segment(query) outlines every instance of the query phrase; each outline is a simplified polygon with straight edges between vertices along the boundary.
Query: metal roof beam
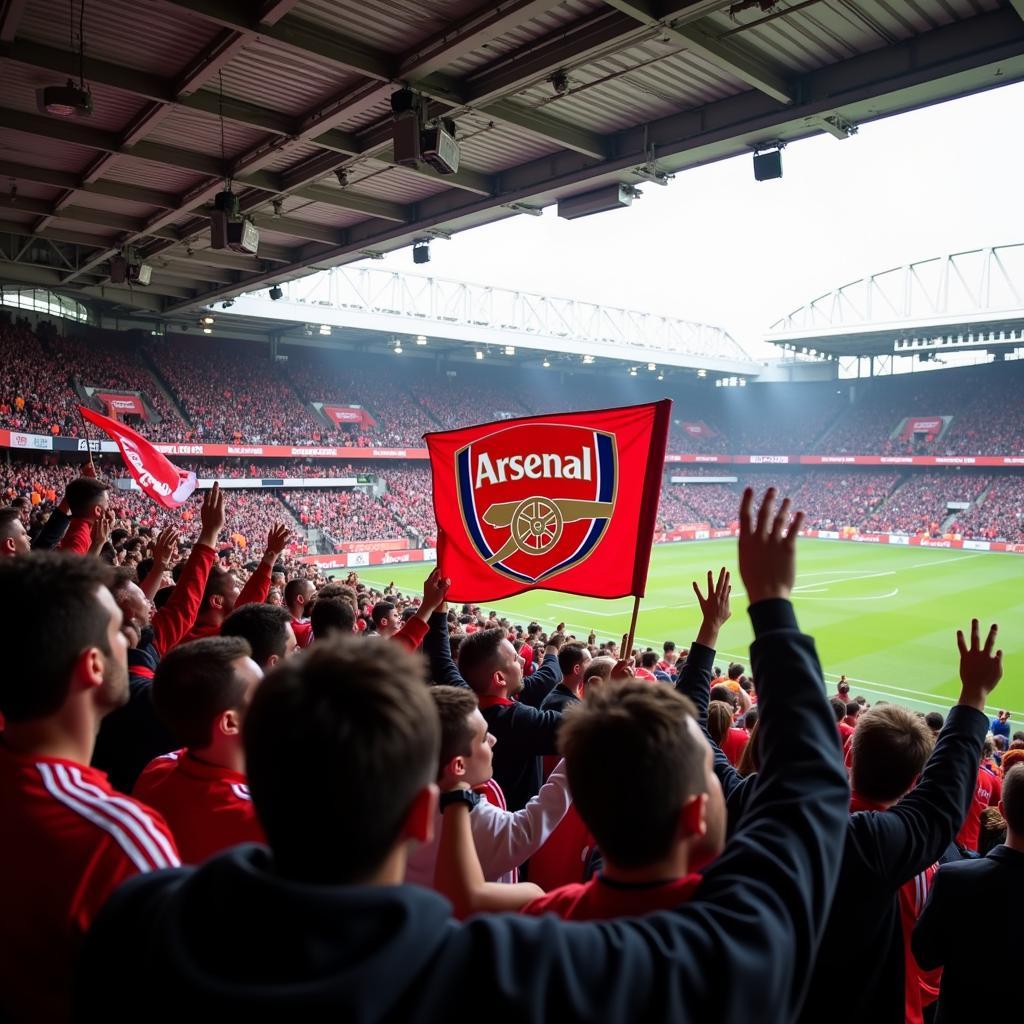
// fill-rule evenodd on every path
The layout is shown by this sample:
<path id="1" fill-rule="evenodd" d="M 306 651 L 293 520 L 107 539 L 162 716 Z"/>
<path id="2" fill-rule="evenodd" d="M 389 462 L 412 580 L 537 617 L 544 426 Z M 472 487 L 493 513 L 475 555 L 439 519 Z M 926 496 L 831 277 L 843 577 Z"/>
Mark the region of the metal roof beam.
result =
<path id="1" fill-rule="evenodd" d="M 210 301 L 262 286 L 304 271 L 311 265 L 323 268 L 355 260 L 367 249 L 387 252 L 407 244 L 433 226 L 458 231 L 502 216 L 494 207 L 551 195 L 572 187 L 613 180 L 637 164 L 652 143 L 668 169 L 677 171 L 750 151 L 751 143 L 766 137 L 794 140 L 819 133 L 812 118 L 841 108 L 863 121 L 936 102 L 949 94 L 952 80 L 962 79 L 961 92 L 991 87 L 990 69 L 1001 68 L 1004 82 L 1024 79 L 1024 27 L 1012 11 L 1002 9 L 934 30 L 881 51 L 874 50 L 822 68 L 802 77 L 799 104 L 782 109 L 760 92 L 751 90 L 620 132 L 616 157 L 597 164 L 576 153 L 563 153 L 534 160 L 500 173 L 501 194 L 473 202 L 450 191 L 416 203 L 417 222 L 380 228 L 369 222 L 351 226 L 347 245 L 315 254 L 303 251 L 292 265 L 248 277 L 243 284 L 202 295 L 198 301 Z"/>
<path id="2" fill-rule="evenodd" d="M 176 207 L 177 197 L 172 194 L 144 187 L 113 181 L 84 182 L 79 175 L 35 167 L 7 161 L 0 161 L 0 177 L 8 178 L 92 194 L 170 209 Z"/>
<path id="3" fill-rule="evenodd" d="M 6 0 L 0 11 L 0 42 L 9 42 L 13 40 L 16 34 L 17 28 L 28 0 Z"/>
<path id="4" fill-rule="evenodd" d="M 641 0 L 604 0 L 610 5 L 647 27 L 657 29 L 682 44 L 685 48 L 731 76 L 762 92 L 781 103 L 792 104 L 796 96 L 792 85 L 770 67 L 756 54 L 727 40 L 717 38 L 717 26 L 708 18 L 683 23 L 659 15 L 653 8 L 654 4 Z"/>

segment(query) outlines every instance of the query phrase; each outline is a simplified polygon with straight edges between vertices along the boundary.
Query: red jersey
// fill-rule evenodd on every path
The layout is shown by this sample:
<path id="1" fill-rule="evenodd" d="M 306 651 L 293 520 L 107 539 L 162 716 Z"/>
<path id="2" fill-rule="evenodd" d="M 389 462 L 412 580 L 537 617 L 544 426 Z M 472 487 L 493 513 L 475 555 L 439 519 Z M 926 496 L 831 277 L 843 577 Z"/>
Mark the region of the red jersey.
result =
<path id="1" fill-rule="evenodd" d="M 941 967 L 927 972 L 921 970 L 912 952 L 911 939 L 914 928 L 927 900 L 939 864 L 935 863 L 904 884 L 899 891 L 899 905 L 905 955 L 905 1024 L 923 1024 L 923 1008 L 935 1001 L 938 997 L 942 971 Z"/>
<path id="2" fill-rule="evenodd" d="M 653 682 L 657 682 L 655 675 L 649 670 L 643 667 L 639 667 L 634 670 L 634 677 L 638 679 L 642 679 L 646 681 Z"/>
<path id="3" fill-rule="evenodd" d="M 849 738 L 853 736 L 855 728 L 847 723 L 844 718 L 837 723 L 837 728 L 839 733 L 841 742 L 844 746 Z"/>
<path id="4" fill-rule="evenodd" d="M 0 745 L 0 820 L 3 824 L 3 884 L 0 890 L 0 989 L 6 1016 L 19 1020 L 58 1020 L 70 1017 L 70 992 L 73 967 L 81 939 L 109 896 L 125 880 L 141 872 L 180 866 L 174 841 L 161 817 L 133 799 L 114 791 L 101 771 L 63 759 L 16 754 Z"/>
<path id="5" fill-rule="evenodd" d="M 214 854 L 232 846 L 249 842 L 266 843 L 265 835 L 257 818 L 244 774 L 198 760 L 183 750 L 156 758 L 143 771 L 133 789 L 133 795 L 161 813 L 169 826 L 185 863 L 198 864 Z"/>
<path id="6" fill-rule="evenodd" d="M 721 749 L 731 764 L 736 768 L 749 740 L 749 734 L 745 729 L 730 728 L 723 742 Z"/>
<path id="7" fill-rule="evenodd" d="M 565 885 L 533 900 L 522 909 L 522 913 L 537 916 L 547 913 L 553 913 L 566 920 L 587 921 L 639 916 L 658 910 L 674 909 L 691 899 L 701 880 L 700 874 L 691 874 L 680 878 L 658 883 L 634 884 L 620 883 L 599 875 L 584 883 Z"/>
<path id="8" fill-rule="evenodd" d="M 291 623 L 296 639 L 298 648 L 304 648 L 309 646 L 312 642 L 313 638 L 311 621 L 307 620 L 300 620 L 292 618 Z"/>
<path id="9" fill-rule="evenodd" d="M 518 653 L 524 660 L 524 675 L 530 675 L 533 669 L 534 651 L 530 643 L 524 642 L 521 646 Z"/>
<path id="10" fill-rule="evenodd" d="M 57 546 L 57 550 L 83 555 L 88 554 L 92 544 L 91 520 L 84 518 L 72 517 L 67 530 Z"/>
<path id="11" fill-rule="evenodd" d="M 545 842 L 529 859 L 529 879 L 537 884 L 548 893 L 559 888 L 579 883 L 583 880 L 588 859 L 596 843 L 579 814 L 574 804 L 570 804 L 566 814 Z"/>
<path id="12" fill-rule="evenodd" d="M 956 839 L 957 844 L 977 853 L 980 833 L 980 819 L 982 811 L 987 807 L 997 805 L 1001 798 L 1002 784 L 1001 779 L 983 767 L 979 767 L 975 792 L 966 818 Z"/>
<path id="13" fill-rule="evenodd" d="M 235 604 L 236 609 L 250 603 L 264 603 L 269 593 L 272 571 L 272 567 L 261 561 L 257 569 L 253 571 L 238 595 Z M 220 626 L 206 623 L 193 625 L 187 636 L 183 638 L 182 642 L 188 642 L 220 634 Z"/>

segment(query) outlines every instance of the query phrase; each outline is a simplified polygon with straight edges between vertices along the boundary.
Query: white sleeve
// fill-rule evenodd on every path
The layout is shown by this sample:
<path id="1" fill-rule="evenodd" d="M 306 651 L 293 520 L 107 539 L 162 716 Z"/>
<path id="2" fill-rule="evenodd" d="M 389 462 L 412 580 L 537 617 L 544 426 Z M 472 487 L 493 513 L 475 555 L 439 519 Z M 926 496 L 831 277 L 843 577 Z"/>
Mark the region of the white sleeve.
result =
<path id="1" fill-rule="evenodd" d="M 504 811 L 482 800 L 470 816 L 474 841 L 485 877 L 489 881 L 494 881 L 518 867 L 542 846 L 567 813 L 571 801 L 564 761 L 560 760 L 547 781 L 523 809 L 516 812 Z"/>

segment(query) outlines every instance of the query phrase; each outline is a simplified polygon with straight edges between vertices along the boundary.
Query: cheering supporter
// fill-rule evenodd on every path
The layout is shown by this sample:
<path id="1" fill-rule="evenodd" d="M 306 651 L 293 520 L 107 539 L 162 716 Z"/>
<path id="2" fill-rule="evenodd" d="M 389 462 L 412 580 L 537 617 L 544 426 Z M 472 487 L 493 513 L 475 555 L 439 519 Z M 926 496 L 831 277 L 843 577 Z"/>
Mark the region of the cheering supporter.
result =
<path id="1" fill-rule="evenodd" d="M 348 635 L 356 631 L 356 612 L 351 602 L 343 598 L 319 596 L 313 605 L 310 615 L 310 619 L 313 641 L 321 641 L 337 634 Z"/>
<path id="2" fill-rule="evenodd" d="M 542 779 L 541 756 L 556 754 L 556 739 L 562 716 L 557 712 L 537 708 L 561 678 L 557 655 L 565 638 L 560 633 L 549 636 L 540 667 L 531 675 L 524 678 L 524 663 L 502 628 L 489 628 L 476 631 L 461 641 L 457 668 L 451 659 L 445 610 L 430 620 L 430 631 L 423 647 L 430 659 L 433 678 L 437 682 L 469 687 L 478 697 L 481 712 L 495 738 L 494 778 L 503 793 L 507 808 L 518 812 L 539 791 Z"/>
<path id="3" fill-rule="evenodd" d="M 970 806 L 956 839 L 958 846 L 965 850 L 977 853 L 979 846 L 980 824 L 982 812 L 989 807 L 996 807 L 999 803 L 1002 793 L 1002 781 L 998 770 L 992 765 L 990 758 L 994 747 L 990 744 L 986 744 L 981 751 L 981 763 L 977 771 L 977 778 Z"/>
<path id="4" fill-rule="evenodd" d="M 291 615 L 287 609 L 267 603 L 252 602 L 236 609 L 225 619 L 221 627 L 220 636 L 244 639 L 249 647 L 249 655 L 263 672 L 269 671 L 278 661 L 293 654 L 297 648 L 296 636 L 291 625 Z"/>
<path id="5" fill-rule="evenodd" d="M 309 580 L 296 577 L 288 581 L 283 592 L 283 602 L 291 617 L 291 626 L 299 648 L 308 647 L 313 638 L 312 623 L 305 617 L 309 606 L 316 592 L 316 586 Z"/>
<path id="6" fill-rule="evenodd" d="M 496 742 L 478 708 L 476 696 L 464 687 L 436 686 L 430 689 L 439 715 L 441 740 L 437 784 L 444 794 L 435 813 L 432 840 L 417 846 L 408 857 L 406 881 L 433 888 L 442 823 L 441 818 L 448 801 L 462 799 L 472 803 L 471 827 L 473 843 L 486 884 L 469 903 L 454 900 L 455 916 L 463 917 L 472 912 L 517 909 L 542 892 L 535 886 L 516 886 L 517 870 L 548 838 L 568 811 L 571 800 L 564 765 L 558 766 L 537 794 L 519 812 L 504 810 L 471 790 L 485 785 L 492 778 L 492 753 Z"/>
<path id="7" fill-rule="evenodd" d="M 16 1021 L 59 1021 L 69 1018 L 72 966 L 85 932 L 111 893 L 129 876 L 180 864 L 173 839 L 159 816 L 133 799 L 114 793 L 102 772 L 88 766 L 101 719 L 128 699 L 127 647 L 120 611 L 107 588 L 111 571 L 97 559 L 43 551 L 0 560 L 0 621 L 3 625 L 6 666 L 0 682 L 0 711 L 5 723 L 0 743 L 0 819 L 3 823 L 3 885 L 0 889 L 0 996 L 4 1018 Z"/>
<path id="8" fill-rule="evenodd" d="M 113 786 L 125 793 L 131 791 L 139 774 L 152 758 L 171 749 L 171 737 L 154 712 L 151 697 L 152 682 L 161 659 L 184 639 L 194 627 L 214 564 L 216 539 L 225 521 L 225 497 L 216 485 L 205 495 L 201 515 L 201 532 L 179 574 L 173 589 L 158 611 L 152 612 L 150 601 L 177 552 L 179 535 L 172 529 L 161 534 L 153 548 L 151 571 L 136 584 L 130 571 L 122 569 L 116 574 L 110 589 L 133 636 L 128 654 L 129 674 L 129 700 L 106 717 L 100 727 L 92 763 L 108 775 Z"/>
<path id="9" fill-rule="evenodd" d="M 749 735 L 745 729 L 735 728 L 733 724 L 734 712 L 732 705 L 713 699 L 708 708 L 707 730 L 714 743 L 720 747 L 732 766 L 737 767 L 749 740 Z"/>
<path id="10" fill-rule="evenodd" d="M 153 681 L 152 698 L 156 713 L 181 747 L 150 761 L 136 783 L 132 794 L 162 815 L 176 842 L 183 863 L 199 864 L 213 854 L 242 842 L 265 842 L 247 787 L 241 732 L 245 713 L 263 673 L 245 639 L 236 635 L 205 638 L 180 646 L 163 658 Z"/>
<path id="11" fill-rule="evenodd" d="M 153 1020 L 178 1020 L 187 1006 L 259 1020 L 291 1015 L 360 1015 L 363 1020 L 426 1021 L 473 1012 L 483 991 L 515 992 L 516 1005 L 536 1018 L 601 1021 L 670 1015 L 674 1019 L 758 1019 L 768 1006 L 778 1020 L 795 1016 L 837 877 L 847 789 L 813 651 L 793 627 L 786 596 L 792 584 L 792 554 L 779 558 L 763 526 L 740 541 L 756 576 L 744 573 L 756 625 L 754 663 L 762 689 L 763 765 L 740 834 L 705 872 L 691 901 L 637 920 L 569 925 L 519 916 L 477 915 L 462 926 L 450 921 L 450 904 L 417 887 L 402 886 L 409 841 L 429 839 L 436 798 L 441 731 L 421 665 L 393 645 L 351 640 L 322 644 L 278 666 L 256 690 L 243 731 L 249 785 L 273 854 L 257 846 L 235 847 L 197 868 L 162 873 L 149 884 L 128 883 L 114 896 L 90 933 L 79 968 L 80 1013 L 119 1017 L 139 1006 L 144 993 L 161 993 L 146 1009 Z M 469 805 L 460 798 L 445 806 L 437 868 L 459 874 L 457 852 L 473 847 Z M 743 967 L 744 985 L 708 985 L 722 970 Z M 109 964 L 119 965 L 118 985 L 109 985 Z M 628 780 L 621 770 L 610 781 L 621 788 Z"/>
<path id="12" fill-rule="evenodd" d="M 899 888 L 936 864 L 951 843 L 967 813 L 978 770 L 978 758 L 989 722 L 983 713 L 986 699 L 1001 678 L 1001 652 L 993 653 L 996 631 L 993 627 L 983 648 L 979 641 L 977 620 L 973 621 L 969 647 L 958 631 L 962 688 L 959 704 L 951 711 L 934 749 L 930 730 L 919 716 L 893 705 L 880 705 L 861 715 L 852 740 L 851 779 L 853 790 L 840 881 L 801 1016 L 802 1021 L 902 1021 L 905 1008 L 905 949 L 898 916 Z M 742 777 L 714 744 L 714 763 L 726 800 L 730 835 L 743 824 L 746 802 L 760 772 Z M 682 677 L 678 688 L 692 700 L 706 730 L 710 694 L 707 686 Z M 850 963 L 856 963 L 864 982 L 837 1002 L 834 983 Z M 754 755 L 763 764 L 763 696 Z M 834 725 L 829 746 L 839 750 Z"/>
<path id="13" fill-rule="evenodd" d="M 1019 949 L 1012 940 L 997 942 L 978 941 L 978 925 L 989 908 L 998 908 L 1009 922 L 1018 922 L 1024 910 L 1024 764 L 1007 771 L 999 811 L 1006 823 L 1005 843 L 995 846 L 985 857 L 944 865 L 937 872 L 931 894 L 913 934 L 913 953 L 923 968 L 943 968 L 936 1019 L 939 1024 L 977 1019 L 979 1008 L 990 998 L 992 978 L 1008 983 L 1019 969 Z"/>
<path id="14" fill-rule="evenodd" d="M 160 373 L 169 384 L 188 415 L 192 425 L 184 440 L 261 444 L 281 444 L 310 443 L 320 428 L 312 414 L 278 372 L 265 350 L 257 347 L 230 346 L 222 340 L 215 346 L 203 340 L 179 337 L 173 340 L 166 338 L 148 352 Z"/>

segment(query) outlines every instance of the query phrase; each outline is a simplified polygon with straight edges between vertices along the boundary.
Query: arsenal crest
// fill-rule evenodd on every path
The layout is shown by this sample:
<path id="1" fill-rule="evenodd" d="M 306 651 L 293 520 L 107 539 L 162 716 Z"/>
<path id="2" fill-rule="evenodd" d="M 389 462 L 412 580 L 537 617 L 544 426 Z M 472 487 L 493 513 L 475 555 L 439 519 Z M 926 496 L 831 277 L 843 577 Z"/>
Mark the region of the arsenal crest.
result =
<path id="1" fill-rule="evenodd" d="M 497 430 L 456 451 L 456 482 L 463 522 L 468 536 L 481 559 L 496 572 L 522 583 L 534 585 L 580 564 L 599 547 L 615 507 L 618 483 L 618 455 L 614 434 L 570 424 L 527 422 Z"/>

